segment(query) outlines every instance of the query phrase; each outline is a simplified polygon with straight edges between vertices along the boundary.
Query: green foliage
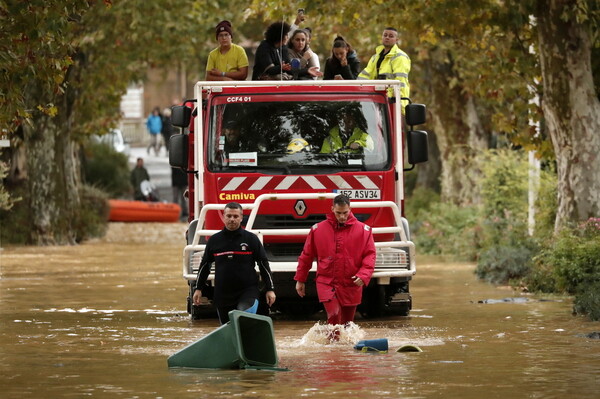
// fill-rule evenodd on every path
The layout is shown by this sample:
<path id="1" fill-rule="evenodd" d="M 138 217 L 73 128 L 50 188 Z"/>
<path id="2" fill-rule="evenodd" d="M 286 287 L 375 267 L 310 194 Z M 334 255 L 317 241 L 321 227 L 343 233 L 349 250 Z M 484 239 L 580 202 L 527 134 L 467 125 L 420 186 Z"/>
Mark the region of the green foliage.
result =
<path id="1" fill-rule="evenodd" d="M 478 260 L 479 266 L 477 272 L 480 277 L 489 281 L 506 283 L 510 279 L 521 277 L 529 270 L 532 257 L 537 247 L 536 241 L 527 235 L 527 195 L 529 166 L 522 152 L 511 150 L 491 150 L 478 156 L 477 165 L 481 172 L 479 185 L 481 189 L 481 206 L 461 207 L 446 203 L 440 203 L 437 194 L 417 188 L 406 202 L 405 211 L 410 219 L 415 242 L 420 252 L 431 254 L 451 255 L 461 259 Z M 538 206 L 555 203 L 547 196 L 556 188 L 552 182 L 552 172 L 541 171 L 541 191 L 538 197 Z M 538 219 L 551 225 L 551 216 L 556 211 L 546 210 L 538 214 Z M 540 238 L 552 227 L 544 226 Z"/>
<path id="2" fill-rule="evenodd" d="M 513 280 L 519 280 L 529 272 L 531 267 L 534 251 L 529 248 L 521 246 L 495 246 L 485 249 L 480 255 L 475 273 L 480 278 L 495 284 L 505 284 Z"/>
<path id="3" fill-rule="evenodd" d="M 529 167 L 524 152 L 505 149 L 489 151 L 481 157 L 481 168 L 483 175 L 481 183 L 481 190 L 483 206 L 481 216 L 484 237 L 481 254 L 476 271 L 477 276 L 490 282 L 506 284 L 513 279 L 519 279 L 526 275 L 530 269 L 531 261 L 535 248 L 535 242 L 529 237 L 527 228 L 528 208 L 528 177 Z"/>
<path id="4" fill-rule="evenodd" d="M 483 154 L 481 158 L 481 168 L 483 175 L 480 185 L 483 205 L 482 212 L 484 235 L 485 239 L 484 248 L 498 246 L 517 247 L 527 235 L 527 204 L 528 164 L 522 151 L 504 150 L 492 150 Z"/>
<path id="5" fill-rule="evenodd" d="M 587 313 L 595 320 L 600 319 L 599 289 L 600 285 L 600 218 L 592 218 L 578 227 L 562 230 L 554 240 L 549 240 L 545 247 L 535 259 L 532 271 L 526 278 L 526 284 L 530 290 L 544 292 L 563 292 L 576 295 L 574 311 L 578 313 Z"/>
<path id="6" fill-rule="evenodd" d="M 449 203 L 427 202 L 427 191 L 421 191 L 417 189 L 411 198 L 407 199 L 407 204 L 415 200 L 415 204 L 411 204 L 411 207 L 417 207 L 419 203 L 424 204 L 411 218 L 412 235 L 419 252 L 421 253 L 442 255 L 460 259 L 474 260 L 477 256 L 478 244 L 480 240 L 481 231 L 477 222 L 477 209 L 473 207 L 460 207 Z M 430 196 L 435 200 L 436 196 Z"/>
<path id="7" fill-rule="evenodd" d="M 600 281 L 596 280 L 591 282 L 584 282 L 578 290 L 578 294 L 575 298 L 573 310 L 575 314 L 586 314 L 591 320 L 600 321 Z"/>
<path id="8" fill-rule="evenodd" d="M 5 179 L 8 174 L 8 167 L 5 162 L 0 161 L 0 210 L 4 210 L 8 211 L 14 206 L 15 202 L 20 201 L 22 198 L 12 196 L 5 186 L 4 183 Z"/>
<path id="9" fill-rule="evenodd" d="M 541 170 L 537 196 L 535 203 L 535 226 L 534 237 L 539 243 L 549 239 L 553 236 L 558 202 L 557 177 L 553 165 L 543 165 Z"/>
<path id="10" fill-rule="evenodd" d="M 3 243 L 16 244 L 21 245 L 29 242 L 31 234 L 28 221 L 30 217 L 30 214 L 27 201 L 22 200 L 14 203 L 11 209 L 0 209 L 0 242 Z M 11 188 L 11 195 L 15 197 L 27 198 L 26 195 L 27 193 L 25 184 Z"/>
<path id="11" fill-rule="evenodd" d="M 20 1 L 0 2 L 0 13 L 2 20 L 0 35 L 0 106 L 2 110 L 0 114 L 0 132 L 12 132 L 14 128 L 23 123 L 29 123 L 36 114 L 56 115 L 58 111 L 54 103 L 45 97 L 37 98 L 30 97 L 31 91 L 46 91 L 50 93 L 64 93 L 63 84 L 66 72 L 73 61 L 70 55 L 75 44 L 70 40 L 72 30 L 81 16 L 89 7 L 87 2 L 75 0 L 48 1 L 42 0 L 32 0 L 26 2 Z"/>
<path id="12" fill-rule="evenodd" d="M 578 287 L 587 282 L 600 280 L 600 219 L 593 218 L 581 226 L 561 231 L 555 239 L 548 242 L 545 247 L 535 259 L 535 273 L 528 278 L 528 285 L 530 289 L 544 291 L 548 289 L 574 294 L 578 292 Z"/>
<path id="13" fill-rule="evenodd" d="M 125 196 L 129 193 L 130 188 L 128 160 L 126 155 L 116 152 L 111 146 L 101 143 L 90 142 L 85 149 L 86 159 L 84 170 L 87 183 L 104 191 L 112 198 L 117 198 Z"/>
<path id="14" fill-rule="evenodd" d="M 79 193 L 80 197 L 80 206 L 76 213 L 75 221 L 73 224 L 75 235 L 75 239 L 78 243 L 91 238 L 100 237 L 105 235 L 108 225 L 108 218 L 109 208 L 106 194 L 98 188 L 87 185 L 83 185 L 80 189 Z"/>
<path id="15" fill-rule="evenodd" d="M 421 187 L 416 187 L 410 194 L 406 193 L 408 199 L 404 202 L 405 214 L 412 220 L 423 220 L 430 212 L 430 208 L 435 204 L 440 203 L 440 195 L 436 192 L 430 189 Z M 411 174 L 416 177 L 416 173 Z"/>

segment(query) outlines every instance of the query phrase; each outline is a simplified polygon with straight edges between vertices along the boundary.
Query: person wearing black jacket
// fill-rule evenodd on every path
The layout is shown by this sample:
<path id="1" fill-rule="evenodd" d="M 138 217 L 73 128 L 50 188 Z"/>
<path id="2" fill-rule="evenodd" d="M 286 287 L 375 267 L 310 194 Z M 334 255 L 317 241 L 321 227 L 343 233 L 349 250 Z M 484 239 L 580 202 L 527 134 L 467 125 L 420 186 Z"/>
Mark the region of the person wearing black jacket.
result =
<path id="1" fill-rule="evenodd" d="M 287 44 L 290 27 L 286 22 L 275 22 L 268 27 L 265 33 L 265 38 L 258 47 L 255 56 L 255 61 L 253 69 L 252 80 L 288 80 L 292 78 L 291 73 L 288 73 L 291 69 L 290 61 L 286 44 Z"/>
<path id="2" fill-rule="evenodd" d="M 258 307 L 259 289 L 259 281 L 254 267 L 258 265 L 262 281 L 266 288 L 265 300 L 269 308 L 275 301 L 274 284 L 265 249 L 256 235 L 243 229 L 241 225 L 243 214 L 241 204 L 234 202 L 229 202 L 225 207 L 224 214 L 225 228 L 209 238 L 198 271 L 193 299 L 194 305 L 199 305 L 202 292 L 210 272 L 212 263 L 215 263 L 215 287 L 213 300 L 216 307 L 221 324 L 226 324 L 229 320 L 228 312 L 234 309 L 255 313 Z"/>
<path id="3" fill-rule="evenodd" d="M 360 62 L 355 51 L 349 43 L 345 41 L 343 37 L 339 36 L 334 41 L 332 49 L 332 56 L 326 60 L 324 75 L 325 80 L 341 79 L 346 80 L 356 80 L 360 72 Z"/>

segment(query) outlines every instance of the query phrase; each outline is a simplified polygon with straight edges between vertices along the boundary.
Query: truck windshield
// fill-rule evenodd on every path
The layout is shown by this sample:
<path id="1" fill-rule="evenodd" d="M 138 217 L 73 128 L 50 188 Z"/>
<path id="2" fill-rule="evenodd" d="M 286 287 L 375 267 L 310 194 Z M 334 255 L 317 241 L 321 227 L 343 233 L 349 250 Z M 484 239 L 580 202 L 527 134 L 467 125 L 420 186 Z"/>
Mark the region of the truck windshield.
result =
<path id="1" fill-rule="evenodd" d="M 255 102 L 214 105 L 211 109 L 208 136 L 207 156 L 209 170 L 215 172 L 252 172 L 272 174 L 314 174 L 356 170 L 371 171 L 385 170 L 390 167 L 389 134 L 385 104 L 368 101 L 328 101 L 269 102 Z"/>

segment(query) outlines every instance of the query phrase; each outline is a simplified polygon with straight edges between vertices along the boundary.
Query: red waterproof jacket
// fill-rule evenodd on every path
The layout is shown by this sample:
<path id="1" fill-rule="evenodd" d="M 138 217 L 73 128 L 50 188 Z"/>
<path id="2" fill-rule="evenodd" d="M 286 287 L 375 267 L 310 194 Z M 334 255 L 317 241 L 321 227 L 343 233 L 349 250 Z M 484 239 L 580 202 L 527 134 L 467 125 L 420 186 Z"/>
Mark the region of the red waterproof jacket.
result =
<path id="1" fill-rule="evenodd" d="M 313 260 L 317 258 L 317 275 L 316 280 L 318 297 L 320 302 L 330 301 L 335 295 L 342 306 L 360 305 L 363 287 L 357 286 L 352 281 L 352 276 L 358 276 L 364 282 L 365 286 L 369 284 L 375 265 L 376 253 L 372 232 L 370 227 L 358 221 L 351 212 L 347 221 L 342 227 L 338 223 L 332 211 L 324 221 L 314 225 L 309 233 L 302 252 L 298 259 L 297 271 L 293 280 L 306 282 Z"/>

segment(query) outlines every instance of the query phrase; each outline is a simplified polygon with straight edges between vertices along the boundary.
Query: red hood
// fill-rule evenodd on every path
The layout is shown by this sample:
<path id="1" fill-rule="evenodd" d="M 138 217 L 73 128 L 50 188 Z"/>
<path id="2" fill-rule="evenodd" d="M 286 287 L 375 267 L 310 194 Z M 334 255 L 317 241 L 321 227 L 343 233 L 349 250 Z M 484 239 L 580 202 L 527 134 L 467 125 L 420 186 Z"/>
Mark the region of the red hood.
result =
<path id="1" fill-rule="evenodd" d="M 326 220 L 335 228 L 338 224 L 337 220 L 333 211 L 326 215 Z M 346 225 L 351 225 L 357 222 L 358 221 L 351 211 L 350 212 L 348 218 L 345 224 Z"/>

